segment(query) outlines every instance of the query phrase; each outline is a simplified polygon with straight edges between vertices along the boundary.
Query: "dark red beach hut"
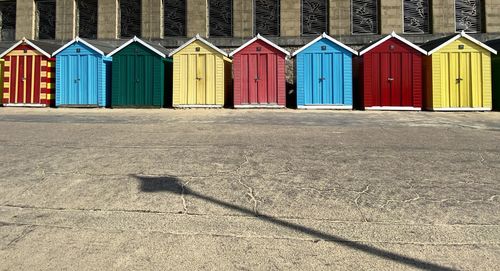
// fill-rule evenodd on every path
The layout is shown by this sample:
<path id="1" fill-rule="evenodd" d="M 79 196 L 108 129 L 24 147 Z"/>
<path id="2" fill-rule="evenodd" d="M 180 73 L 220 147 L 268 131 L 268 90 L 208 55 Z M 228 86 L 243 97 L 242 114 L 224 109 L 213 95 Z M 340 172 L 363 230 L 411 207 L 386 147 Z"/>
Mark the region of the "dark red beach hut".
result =
<path id="1" fill-rule="evenodd" d="M 424 57 L 427 53 L 426 51 L 414 44 L 393 32 L 393 33 L 360 50 L 360 57 L 356 59 L 355 66 L 357 78 L 358 90 L 357 104 L 361 109 L 376 110 L 421 110 L 422 106 L 423 70 L 423 65 Z"/>
<path id="2" fill-rule="evenodd" d="M 233 99 L 235 108 L 270 107 L 285 107 L 286 103 L 285 70 L 285 58 L 290 55 L 289 52 L 261 36 L 258 35 L 234 51 L 230 55 L 233 59 L 234 87 Z"/>

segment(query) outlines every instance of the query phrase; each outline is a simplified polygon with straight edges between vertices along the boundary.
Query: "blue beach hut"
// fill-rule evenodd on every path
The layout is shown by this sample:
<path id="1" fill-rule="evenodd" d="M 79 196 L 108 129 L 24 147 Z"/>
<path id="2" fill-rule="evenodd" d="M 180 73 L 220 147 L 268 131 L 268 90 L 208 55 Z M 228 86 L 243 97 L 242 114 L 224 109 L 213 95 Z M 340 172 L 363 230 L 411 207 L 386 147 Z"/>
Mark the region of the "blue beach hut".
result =
<path id="1" fill-rule="evenodd" d="M 356 51 L 338 41 L 324 33 L 323 34 L 293 53 L 292 57 L 296 57 L 297 108 L 302 109 L 353 109 L 353 85 L 352 62 L 353 56 L 358 54 Z"/>
<path id="2" fill-rule="evenodd" d="M 104 107 L 109 106 L 110 75 L 111 62 L 112 58 L 105 55 L 115 48 L 95 41 L 86 41 L 77 37 L 53 53 L 53 57 L 56 57 L 56 106 L 81 107 Z"/>

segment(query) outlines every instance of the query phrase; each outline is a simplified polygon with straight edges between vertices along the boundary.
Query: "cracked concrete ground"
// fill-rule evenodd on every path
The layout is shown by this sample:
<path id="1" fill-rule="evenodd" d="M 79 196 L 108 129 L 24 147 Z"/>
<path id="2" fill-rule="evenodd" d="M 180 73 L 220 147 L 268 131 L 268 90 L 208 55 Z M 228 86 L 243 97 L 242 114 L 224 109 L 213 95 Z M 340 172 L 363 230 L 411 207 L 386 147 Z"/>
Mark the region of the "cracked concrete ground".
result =
<path id="1" fill-rule="evenodd" d="M 303 270 L 496 270 L 500 265 L 500 113 L 361 112 L 270 110 L 159 110 L 41 109 L 0 108 L 0 270 L 47 270 L 148 269 Z"/>

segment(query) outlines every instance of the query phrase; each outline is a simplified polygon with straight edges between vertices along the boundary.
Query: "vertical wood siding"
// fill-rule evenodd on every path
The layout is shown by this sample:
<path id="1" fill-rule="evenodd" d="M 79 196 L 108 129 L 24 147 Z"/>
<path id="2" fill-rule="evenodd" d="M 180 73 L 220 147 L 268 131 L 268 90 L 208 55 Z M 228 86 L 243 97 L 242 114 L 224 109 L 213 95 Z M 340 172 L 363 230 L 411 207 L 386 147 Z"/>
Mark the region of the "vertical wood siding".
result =
<path id="1" fill-rule="evenodd" d="M 56 106 L 107 106 L 106 99 L 106 66 L 104 62 L 104 57 L 81 43 L 78 42 L 71 45 L 57 55 L 56 68 L 57 73 L 56 88 Z"/>
<path id="2" fill-rule="evenodd" d="M 116 107 L 162 107 L 164 102 L 164 65 L 163 58 L 137 42 L 135 42 L 113 55 L 112 74 L 112 91 L 111 106 Z"/>
<path id="3" fill-rule="evenodd" d="M 27 104 L 47 106 L 51 106 L 55 98 L 55 61 L 46 57 L 28 45 L 21 44 L 3 57 L 5 64 L 3 73 L 4 77 L 2 104 Z"/>
<path id="4" fill-rule="evenodd" d="M 394 38 L 392 38 L 362 56 L 363 68 L 363 98 L 364 107 L 407 107 L 422 108 L 423 74 L 423 56 L 416 50 Z"/>
<path id="5" fill-rule="evenodd" d="M 234 81 L 234 105 L 253 105 L 257 106 L 262 105 L 271 105 L 286 106 L 285 69 L 285 55 L 275 48 L 260 40 L 255 41 L 234 55 L 234 62 L 233 64 L 235 76 Z"/>
<path id="6" fill-rule="evenodd" d="M 231 78 L 231 74 L 226 74 L 227 70 L 227 65 L 230 65 L 230 60 L 200 41 L 195 41 L 174 55 L 173 74 L 173 106 L 223 106 L 225 101 L 225 91 L 228 84 L 227 80 Z"/>
<path id="7" fill-rule="evenodd" d="M 297 55 L 297 106 L 317 105 L 328 106 L 353 106 L 353 100 L 352 54 L 346 50 L 326 39 L 321 39 Z"/>
<path id="8" fill-rule="evenodd" d="M 487 109 L 492 109 L 491 61 L 491 57 L 489 52 L 483 48 L 464 38 L 460 38 L 446 46 L 426 59 L 432 63 L 426 68 L 433 67 L 428 77 L 431 83 L 427 83 L 432 87 L 428 96 L 426 108 L 435 110 L 455 108 L 472 109 L 476 108 Z M 458 48 L 463 45 L 463 49 Z"/>

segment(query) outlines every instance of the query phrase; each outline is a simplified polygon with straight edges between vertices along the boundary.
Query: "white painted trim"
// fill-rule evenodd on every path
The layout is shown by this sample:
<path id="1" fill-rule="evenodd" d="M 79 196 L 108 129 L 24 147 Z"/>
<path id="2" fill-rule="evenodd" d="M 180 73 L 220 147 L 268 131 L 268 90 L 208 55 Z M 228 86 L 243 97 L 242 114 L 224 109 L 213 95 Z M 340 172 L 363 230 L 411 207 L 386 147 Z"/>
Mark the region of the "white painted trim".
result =
<path id="1" fill-rule="evenodd" d="M 391 38 L 394 38 L 404 43 L 414 49 L 425 55 L 428 55 L 427 51 L 418 46 L 406 39 L 398 35 L 393 31 L 392 33 L 360 52 L 359 55 L 360 56 L 370 51 Z"/>
<path id="2" fill-rule="evenodd" d="M 259 34 L 257 34 L 257 36 L 252 39 L 248 41 L 244 44 L 230 53 L 229 56 L 230 57 L 234 56 L 237 53 L 254 42 L 258 40 L 262 40 L 263 41 L 267 44 L 280 51 L 286 55 L 286 56 L 290 56 L 290 53 L 286 50 L 276 44 L 265 38 Z"/>
<path id="3" fill-rule="evenodd" d="M 45 107 L 49 107 L 45 104 L 33 104 L 17 103 L 6 103 L 8 104 L 3 104 L 4 107 L 40 107 L 38 108 Z"/>
<path id="4" fill-rule="evenodd" d="M 166 55 L 148 44 L 139 38 L 135 36 L 134 37 L 107 55 L 109 57 L 113 56 L 115 54 L 123 49 L 129 45 L 134 42 L 137 42 L 164 58 L 166 58 Z"/>
<path id="5" fill-rule="evenodd" d="M 71 45 L 75 43 L 80 42 L 86 46 L 90 48 L 103 56 L 105 55 L 104 52 L 103 52 L 89 43 L 82 39 L 77 36 L 76 38 L 69 42 L 64 45 L 57 50 L 52 54 L 52 58 L 53 57 Z"/>
<path id="6" fill-rule="evenodd" d="M 492 108 L 483 107 L 473 108 L 458 108 L 452 107 L 454 108 L 428 108 L 428 110 L 430 110 L 438 112 L 466 112 L 483 111 L 492 111 Z"/>
<path id="7" fill-rule="evenodd" d="M 260 108 L 267 109 L 265 108 L 272 109 L 279 109 L 286 108 L 286 106 L 282 105 L 277 105 L 255 104 L 249 104 L 247 105 L 235 105 L 234 108 L 239 109 L 255 109 Z"/>
<path id="8" fill-rule="evenodd" d="M 223 108 L 223 105 L 175 105 L 172 107 L 177 108 Z"/>
<path id="9" fill-rule="evenodd" d="M 419 107 L 415 107 L 407 106 L 409 107 L 403 106 L 375 106 L 371 107 L 365 107 L 365 110 L 370 111 L 420 111 L 423 109 Z"/>
<path id="10" fill-rule="evenodd" d="M 347 105 L 306 105 L 302 106 L 297 106 L 298 109 L 309 110 L 352 110 L 353 108 L 353 106 Z"/>
<path id="11" fill-rule="evenodd" d="M 170 53 L 168 56 L 171 57 L 189 45 L 195 41 L 198 40 L 215 50 L 224 56 L 228 57 L 228 54 L 211 43 L 204 39 L 198 34 L 197 35 L 179 47 Z"/>
<path id="12" fill-rule="evenodd" d="M 462 37 L 474 43 L 487 50 L 496 55 L 497 51 L 483 43 L 467 34 L 463 31 L 461 33 L 456 35 L 440 45 L 427 53 L 429 56 L 455 41 Z"/>
<path id="13" fill-rule="evenodd" d="M 20 41 L 15 44 L 0 54 L 0 58 L 3 57 L 18 46 L 22 44 L 23 43 L 25 43 L 32 47 L 41 53 L 45 56 L 49 58 L 51 58 L 51 55 L 40 48 L 31 42 L 27 39 L 23 37 Z"/>
<path id="14" fill-rule="evenodd" d="M 293 57 L 322 39 L 326 39 L 341 47 L 346 50 L 350 52 L 354 55 L 358 55 L 358 52 L 330 36 L 325 33 L 322 34 L 310 42 L 293 53 L 292 56 Z"/>

